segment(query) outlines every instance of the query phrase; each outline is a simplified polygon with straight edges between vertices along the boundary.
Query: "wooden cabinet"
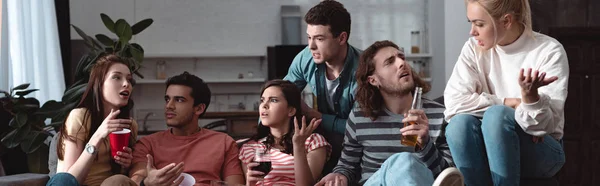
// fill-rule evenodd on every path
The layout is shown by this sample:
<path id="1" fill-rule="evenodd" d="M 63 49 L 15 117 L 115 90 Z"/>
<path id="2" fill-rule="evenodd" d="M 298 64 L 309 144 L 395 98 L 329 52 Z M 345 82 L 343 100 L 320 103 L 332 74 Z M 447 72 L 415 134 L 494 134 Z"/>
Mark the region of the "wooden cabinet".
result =
<path id="1" fill-rule="evenodd" d="M 228 134 L 234 138 L 234 139 L 245 138 L 250 137 L 256 133 L 257 125 L 258 121 L 258 117 L 249 117 L 247 118 L 240 118 L 232 120 L 229 122 L 227 127 L 228 129 Z"/>
<path id="2" fill-rule="evenodd" d="M 238 139 L 246 138 L 250 137 L 256 133 L 256 129 L 258 124 L 259 113 L 255 111 L 249 112 L 207 112 L 205 116 L 202 117 L 202 119 L 215 119 L 222 118 L 226 120 L 220 123 L 226 126 L 225 132 L 237 140 Z M 213 126 L 208 126 L 207 128 L 215 127 Z"/>

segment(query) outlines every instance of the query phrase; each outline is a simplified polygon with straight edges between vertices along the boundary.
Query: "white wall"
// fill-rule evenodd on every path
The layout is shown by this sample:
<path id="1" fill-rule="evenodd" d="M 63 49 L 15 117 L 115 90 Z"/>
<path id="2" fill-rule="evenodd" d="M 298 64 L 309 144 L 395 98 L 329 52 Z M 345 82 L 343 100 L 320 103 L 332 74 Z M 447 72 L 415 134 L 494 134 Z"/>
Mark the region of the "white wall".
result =
<path id="1" fill-rule="evenodd" d="M 411 31 L 419 30 L 422 34 L 426 23 L 424 8 L 426 1 L 422 0 L 346 0 L 340 1 L 349 12 L 352 20 L 349 42 L 352 45 L 361 49 L 364 49 L 376 41 L 383 40 L 388 40 L 392 41 L 407 51 L 410 51 L 411 43 Z M 306 14 L 307 11 L 319 2 L 315 0 L 294 0 L 294 4 L 300 5 L 302 15 Z M 420 49 L 425 53 L 429 49 Z M 304 30 L 306 25 L 303 23 Z M 305 33 L 303 29 L 302 32 Z"/>
<path id="2" fill-rule="evenodd" d="M 445 42 L 445 78 L 447 82 L 451 74 L 455 64 L 461 51 L 462 47 L 469 37 L 470 24 L 467 22 L 466 13 L 466 8 L 463 0 L 445 0 L 444 10 L 445 26 L 445 36 L 444 34 Z"/>
<path id="3" fill-rule="evenodd" d="M 211 68 L 220 72 L 202 71 L 202 67 L 190 62 L 193 57 L 210 54 L 214 56 L 235 55 L 234 51 L 239 51 L 239 48 L 227 47 L 241 41 L 248 51 L 238 55 L 261 55 L 260 50 L 266 52 L 266 45 L 276 45 L 281 43 L 279 8 L 279 4 L 300 5 L 302 15 L 320 1 L 314 0 L 282 0 L 268 6 L 251 6 L 252 11 L 239 12 L 239 8 L 232 8 L 238 0 L 179 0 L 174 3 L 164 0 L 78 0 L 70 2 L 71 23 L 79 27 L 92 37 L 98 33 L 114 36 L 102 24 L 99 14 L 105 13 L 114 19 L 123 18 L 132 24 L 142 19 L 153 18 L 155 23 L 134 39 L 146 49 L 147 60 L 144 61 L 142 72 L 149 78 L 155 78 L 152 71 L 155 67 L 156 60 L 161 58 L 167 61 L 168 77 L 177 74 L 184 70 L 193 71 L 203 79 L 224 78 L 219 76 L 233 77 L 237 74 L 248 72 L 248 63 L 266 65 L 261 62 L 241 60 L 225 62 L 215 58 L 223 68 Z M 357 47 L 363 49 L 378 40 L 391 40 L 408 51 L 410 47 L 410 31 L 421 30 L 424 35 L 425 24 L 429 26 L 431 46 L 425 46 L 420 50 L 430 52 L 432 56 L 429 60 L 430 73 L 432 77 L 433 90 L 427 95 L 431 98 L 441 96 L 445 84 L 444 73 L 444 1 L 438 0 L 429 0 L 430 7 L 424 6 L 427 1 L 419 0 L 347 0 L 342 2 L 352 16 L 352 29 L 349 43 Z M 247 93 L 254 94 L 258 90 L 254 88 L 245 89 L 223 88 L 232 84 L 210 86 L 215 89 L 215 93 L 224 94 L 232 93 L 239 94 L 241 90 L 248 90 Z M 238 20 L 246 21 L 251 13 L 263 16 L 267 14 L 270 18 L 252 22 L 254 27 L 248 29 L 248 24 L 237 23 Z M 253 70 L 257 77 L 265 77 L 266 73 L 264 66 L 258 66 Z M 138 107 L 160 104 L 160 97 L 157 102 L 136 101 Z M 150 94 L 149 87 L 158 86 L 146 84 L 144 88 L 138 88 L 140 94 Z M 244 0 L 243 5 L 253 2 L 271 2 L 275 0 Z M 269 32 L 255 33 L 258 27 L 268 28 Z M 237 33 L 247 39 L 234 38 L 230 33 Z M 76 39 L 80 38 L 72 29 L 71 38 Z M 188 54 L 180 56 L 168 54 L 177 54 L 182 50 L 188 51 L 181 54 Z M 303 39 L 306 26 L 304 22 L 301 31 Z M 192 19 L 188 17 L 202 15 L 200 19 Z M 253 39 L 258 41 L 250 44 L 251 48 L 247 47 Z M 157 87 L 159 93 L 165 90 Z M 227 32 L 229 37 L 222 35 Z M 260 24 L 261 21 L 270 23 Z M 427 13 L 431 14 L 427 20 Z M 218 19 L 226 21 L 214 21 Z"/>
<path id="4" fill-rule="evenodd" d="M 112 38 L 116 38 L 115 34 L 108 31 L 102 22 L 100 15 L 101 13 L 105 13 L 115 21 L 120 18 L 124 19 L 131 24 L 135 23 L 134 14 L 134 0 L 69 0 L 70 24 L 77 26 L 90 36 L 93 37 L 97 34 L 103 34 Z M 81 37 L 71 28 L 71 39 L 81 39 Z"/>
<path id="5" fill-rule="evenodd" d="M 429 66 L 432 80 L 432 89 L 427 96 L 432 99 L 436 98 L 443 95 L 443 91 L 446 83 L 445 74 L 445 42 L 445 27 L 444 20 L 445 12 L 444 7 L 447 1 L 441 0 L 429 0 L 429 30 L 431 37 L 430 39 L 432 59 Z"/>

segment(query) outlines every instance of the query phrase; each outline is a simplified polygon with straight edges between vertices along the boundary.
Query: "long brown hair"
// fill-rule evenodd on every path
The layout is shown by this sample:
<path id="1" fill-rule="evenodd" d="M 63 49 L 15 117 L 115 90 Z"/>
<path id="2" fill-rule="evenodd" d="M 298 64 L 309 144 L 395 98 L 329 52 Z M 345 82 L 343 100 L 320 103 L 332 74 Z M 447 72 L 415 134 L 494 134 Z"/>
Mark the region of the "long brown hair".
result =
<path id="1" fill-rule="evenodd" d="M 287 102 L 289 107 L 293 107 L 296 111 L 294 116 L 290 119 L 289 123 L 290 127 L 288 132 L 282 136 L 281 140 L 278 143 L 282 145 L 284 149 L 283 153 L 292 154 L 293 156 L 293 146 L 292 139 L 294 132 L 294 125 L 293 121 L 296 117 L 300 120 L 302 118 L 301 97 L 301 92 L 296 86 L 296 85 L 287 80 L 275 79 L 267 82 L 264 86 L 261 91 L 261 96 L 267 88 L 272 87 L 279 87 L 283 94 L 283 95 Z M 252 140 L 257 141 L 265 137 L 266 137 L 266 141 L 264 142 L 267 152 L 275 143 L 274 136 L 270 133 L 270 128 L 259 123 L 256 134 L 249 139 L 248 141 Z"/>
<path id="2" fill-rule="evenodd" d="M 105 76 L 112 65 L 119 64 L 123 64 L 129 67 L 126 61 L 114 54 L 109 54 L 98 58 L 91 70 L 90 77 L 85 91 L 82 96 L 81 100 L 76 108 L 85 108 L 82 126 L 79 130 L 80 132 L 85 126 L 85 131 L 88 131 L 85 141 L 85 143 L 89 142 L 90 138 L 94 134 L 105 118 L 103 114 L 104 110 L 102 92 L 103 84 L 105 80 Z M 60 130 L 60 134 L 57 145 L 57 154 L 59 159 L 63 161 L 64 155 L 64 144 L 63 140 L 68 140 L 74 142 L 77 140 L 74 136 L 69 135 L 66 128 L 66 122 L 69 116 L 68 115 Z M 133 106 L 133 102 L 130 98 L 126 106 L 120 108 L 120 114 L 116 117 L 125 119 L 130 117 L 130 112 Z M 111 161 L 112 172 L 116 174 L 120 172 L 120 166 L 113 161 Z M 131 148 L 135 142 L 134 135 L 130 135 L 130 140 L 129 147 Z M 108 148 L 109 144 L 104 141 L 104 145 Z M 85 122 L 88 122 L 87 118 L 90 118 L 90 124 Z M 98 158 L 96 153 L 95 161 Z"/>
<path id="3" fill-rule="evenodd" d="M 384 105 L 384 101 L 380 91 L 377 87 L 370 84 L 367 78 L 375 73 L 375 63 L 373 59 L 377 52 L 381 49 L 387 47 L 392 47 L 402 51 L 402 49 L 392 42 L 387 40 L 382 41 L 377 41 L 365 50 L 364 50 L 359 59 L 359 64 L 355 74 L 358 85 L 356 91 L 356 99 L 359 104 L 360 108 L 366 116 L 371 118 L 372 120 L 376 120 L 379 111 Z M 428 93 L 432 87 L 415 74 L 417 74 L 413 69 L 412 75 L 415 85 L 423 88 L 423 93 Z M 401 59 L 405 60 L 404 54 Z"/>

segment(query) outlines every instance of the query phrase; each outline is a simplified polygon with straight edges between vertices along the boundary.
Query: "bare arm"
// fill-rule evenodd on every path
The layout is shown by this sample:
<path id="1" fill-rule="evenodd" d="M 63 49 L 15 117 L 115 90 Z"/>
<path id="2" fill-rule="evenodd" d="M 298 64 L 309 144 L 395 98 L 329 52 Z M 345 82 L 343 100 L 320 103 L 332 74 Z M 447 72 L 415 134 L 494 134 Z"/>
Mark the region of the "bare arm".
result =
<path id="1" fill-rule="evenodd" d="M 304 146 L 298 148 L 294 148 L 295 179 L 297 185 L 314 185 L 317 179 L 319 178 L 325 164 L 326 158 L 326 148 L 324 147 L 316 149 L 307 153 L 306 152 Z"/>
<path id="2" fill-rule="evenodd" d="M 82 142 L 81 140 L 71 141 L 63 138 L 64 150 L 64 154 L 63 161 L 59 161 L 57 165 L 57 172 L 66 172 L 72 175 L 77 179 L 78 183 L 83 184 L 86 178 L 93 163 L 94 155 L 83 151 L 85 145 L 83 140 Z M 98 147 L 99 141 L 98 139 L 91 139 L 89 143 L 97 147 Z"/>
<path id="3" fill-rule="evenodd" d="M 233 175 L 225 177 L 224 181 L 228 183 L 229 184 L 244 184 L 244 179 L 243 175 Z"/>
<path id="4" fill-rule="evenodd" d="M 299 128 L 298 119 L 294 119 L 294 135 L 292 141 L 293 141 L 294 161 L 294 172 L 296 184 L 301 186 L 308 185 L 314 185 L 322 170 L 325 163 L 326 157 L 326 148 L 321 147 L 307 152 L 305 145 L 306 141 L 310 141 L 309 136 L 311 136 L 314 129 L 318 127 L 321 122 L 321 120 L 312 119 L 309 125 L 306 124 L 306 117 L 302 117 L 301 127 Z"/>
<path id="5" fill-rule="evenodd" d="M 93 163 L 95 156 L 87 152 L 84 152 L 85 142 L 81 138 L 82 133 L 86 131 L 80 132 L 80 131 L 79 127 L 83 127 L 81 124 L 85 116 L 85 111 L 81 110 L 74 110 L 69 114 L 69 118 L 66 122 L 64 127 L 67 127 L 69 131 L 69 135 L 77 135 L 74 141 L 63 139 L 64 151 L 63 161 L 59 161 L 57 165 L 57 172 L 66 172 L 74 176 L 80 184 L 83 184 Z M 98 149 L 99 145 L 106 137 L 108 133 L 130 127 L 131 120 L 119 119 L 115 119 L 120 112 L 120 111 L 111 111 L 111 112 L 91 137 L 88 143 L 94 146 Z"/>
<path id="6" fill-rule="evenodd" d="M 130 172 L 130 176 L 133 181 L 137 183 L 136 184 L 140 185 L 140 183 L 143 179 L 147 177 L 147 169 L 146 171 L 147 162 L 139 162 L 134 164 L 133 164 L 131 169 Z"/>

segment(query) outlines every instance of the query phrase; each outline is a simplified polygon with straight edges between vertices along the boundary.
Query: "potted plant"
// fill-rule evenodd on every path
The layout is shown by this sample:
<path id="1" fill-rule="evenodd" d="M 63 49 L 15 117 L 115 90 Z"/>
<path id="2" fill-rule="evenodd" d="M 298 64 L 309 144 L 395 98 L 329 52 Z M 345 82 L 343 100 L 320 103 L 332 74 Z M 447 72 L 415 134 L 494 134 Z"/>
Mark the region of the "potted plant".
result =
<path id="1" fill-rule="evenodd" d="M 39 89 L 27 89 L 30 84 L 23 84 L 13 88 L 9 91 L 0 90 L 0 93 L 4 94 L 0 101 L 2 104 L 2 108 L 13 117 L 8 124 L 9 130 L 0 134 L 2 145 L 7 148 L 14 148 L 20 146 L 20 149 L 27 154 L 28 168 L 29 172 L 42 173 L 47 173 L 48 148 L 44 141 L 53 134 L 49 132 L 49 130 L 44 121 L 48 118 L 52 118 L 51 114 L 62 106 L 54 101 L 46 102 L 41 108 L 39 101 L 35 98 L 31 98 L 24 97 Z"/>

